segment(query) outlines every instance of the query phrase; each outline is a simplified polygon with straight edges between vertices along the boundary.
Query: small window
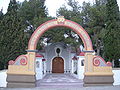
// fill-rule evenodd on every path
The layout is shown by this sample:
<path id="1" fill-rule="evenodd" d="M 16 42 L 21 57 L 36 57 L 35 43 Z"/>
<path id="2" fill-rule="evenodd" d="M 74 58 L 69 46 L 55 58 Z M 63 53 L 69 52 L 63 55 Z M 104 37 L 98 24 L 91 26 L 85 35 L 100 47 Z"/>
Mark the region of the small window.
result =
<path id="1" fill-rule="evenodd" d="M 81 61 L 81 66 L 84 66 L 84 60 Z"/>
<path id="2" fill-rule="evenodd" d="M 39 61 L 36 61 L 36 67 L 39 68 Z"/>
<path id="3" fill-rule="evenodd" d="M 56 51 L 57 54 L 61 53 L 60 52 L 60 48 L 57 48 Z"/>

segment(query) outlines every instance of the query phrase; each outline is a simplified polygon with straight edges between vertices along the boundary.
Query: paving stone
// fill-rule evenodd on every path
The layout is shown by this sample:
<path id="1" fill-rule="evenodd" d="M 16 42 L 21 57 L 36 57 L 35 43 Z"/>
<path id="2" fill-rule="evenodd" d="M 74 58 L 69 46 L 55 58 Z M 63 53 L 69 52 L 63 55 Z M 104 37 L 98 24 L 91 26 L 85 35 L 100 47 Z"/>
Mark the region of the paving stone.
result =
<path id="1" fill-rule="evenodd" d="M 83 87 L 83 81 L 76 78 L 69 74 L 49 74 L 45 76 L 42 80 L 38 80 L 37 83 L 37 87 L 47 87 L 45 86 L 50 87 L 48 86 L 52 87 L 50 86 L 55 87 L 63 87 L 72 86 L 73 87 L 74 86 L 79 87 Z"/>

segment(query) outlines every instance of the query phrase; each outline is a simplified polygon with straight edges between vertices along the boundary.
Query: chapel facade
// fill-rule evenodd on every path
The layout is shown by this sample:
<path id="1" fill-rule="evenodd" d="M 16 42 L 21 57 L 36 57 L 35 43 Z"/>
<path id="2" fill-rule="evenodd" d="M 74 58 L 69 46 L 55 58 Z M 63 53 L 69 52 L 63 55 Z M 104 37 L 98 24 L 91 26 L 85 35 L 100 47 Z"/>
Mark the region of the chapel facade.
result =
<path id="1" fill-rule="evenodd" d="M 78 60 L 79 58 L 79 61 L 82 56 L 81 63 L 80 65 L 79 63 L 79 67 L 82 67 L 80 66 L 84 67 L 83 62 L 84 58 L 84 54 L 81 54 L 81 53 L 77 56 L 76 52 L 72 50 L 71 46 L 68 44 L 66 44 L 62 42 L 56 42 L 58 43 L 53 43 L 46 46 L 43 51 L 38 51 L 40 52 L 36 54 L 36 71 L 37 75 L 36 73 L 37 76 L 35 76 L 39 79 L 42 79 L 46 74 L 53 73 L 69 73 L 73 74 L 72 73 L 77 75 L 78 73 Z M 40 61 L 42 64 L 41 63 L 39 68 L 37 67 L 39 63 Z M 83 69 L 85 68 L 80 68 Z M 79 73 L 82 74 L 84 73 Z"/>

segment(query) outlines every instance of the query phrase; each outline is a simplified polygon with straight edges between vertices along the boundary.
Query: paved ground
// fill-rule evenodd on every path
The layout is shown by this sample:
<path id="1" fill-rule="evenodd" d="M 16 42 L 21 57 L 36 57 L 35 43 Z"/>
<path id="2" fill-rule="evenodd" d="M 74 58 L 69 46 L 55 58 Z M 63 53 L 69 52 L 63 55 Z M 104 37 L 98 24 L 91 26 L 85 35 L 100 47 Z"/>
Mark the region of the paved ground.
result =
<path id="1" fill-rule="evenodd" d="M 83 87 L 83 81 L 81 80 L 76 79 L 76 78 L 69 74 L 49 74 L 45 76 L 42 80 L 38 80 L 37 83 L 37 87 L 58 87 L 56 88 L 61 87 L 75 87 L 73 86 L 78 87 Z"/>
<path id="2" fill-rule="evenodd" d="M 54 88 L 48 87 L 50 88 L 46 87 L 42 87 L 30 88 L 0 88 L 0 90 L 120 90 L 120 86 L 103 86 L 99 87 L 80 87 L 82 88 L 74 87 L 63 87 L 65 88 L 61 87 L 57 88 L 58 87 Z"/>

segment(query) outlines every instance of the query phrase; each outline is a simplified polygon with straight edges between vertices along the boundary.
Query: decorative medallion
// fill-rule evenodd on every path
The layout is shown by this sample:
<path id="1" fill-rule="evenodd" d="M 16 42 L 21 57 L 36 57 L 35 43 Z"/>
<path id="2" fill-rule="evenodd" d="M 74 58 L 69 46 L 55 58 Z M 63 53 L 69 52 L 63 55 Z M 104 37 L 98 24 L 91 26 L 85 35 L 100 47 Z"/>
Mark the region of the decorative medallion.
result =
<path id="1" fill-rule="evenodd" d="M 59 16 L 57 19 L 58 24 L 64 24 L 65 20 L 64 16 Z"/>
<path id="2" fill-rule="evenodd" d="M 95 66 L 99 66 L 100 64 L 100 58 L 96 57 L 94 58 L 93 59 L 93 65 Z"/>
<path id="3" fill-rule="evenodd" d="M 26 65 L 27 64 L 27 60 L 24 58 L 23 57 L 20 61 L 21 66 L 22 65 Z"/>

